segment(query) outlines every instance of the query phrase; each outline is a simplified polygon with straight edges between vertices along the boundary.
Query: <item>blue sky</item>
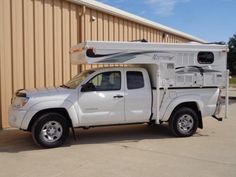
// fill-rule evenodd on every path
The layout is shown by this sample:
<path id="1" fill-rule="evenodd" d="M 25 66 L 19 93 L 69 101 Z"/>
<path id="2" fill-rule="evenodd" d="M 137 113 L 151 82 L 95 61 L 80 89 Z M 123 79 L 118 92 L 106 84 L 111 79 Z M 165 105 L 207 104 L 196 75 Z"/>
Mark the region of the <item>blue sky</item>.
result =
<path id="1" fill-rule="evenodd" d="M 223 41 L 228 42 L 229 38 L 236 33 L 236 0 L 96 0 L 105 3 L 137 15 L 173 28 L 211 42 L 216 41 Z"/>

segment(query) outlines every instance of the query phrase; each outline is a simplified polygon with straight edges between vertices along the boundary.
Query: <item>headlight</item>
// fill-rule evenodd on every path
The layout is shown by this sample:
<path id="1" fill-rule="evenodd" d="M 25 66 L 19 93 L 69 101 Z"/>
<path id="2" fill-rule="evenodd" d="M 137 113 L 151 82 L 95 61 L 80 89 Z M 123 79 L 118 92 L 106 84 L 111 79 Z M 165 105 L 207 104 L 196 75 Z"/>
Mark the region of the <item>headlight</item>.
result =
<path id="1" fill-rule="evenodd" d="M 18 109 L 24 107 L 28 101 L 29 99 L 29 97 L 16 97 L 13 102 L 13 107 Z"/>

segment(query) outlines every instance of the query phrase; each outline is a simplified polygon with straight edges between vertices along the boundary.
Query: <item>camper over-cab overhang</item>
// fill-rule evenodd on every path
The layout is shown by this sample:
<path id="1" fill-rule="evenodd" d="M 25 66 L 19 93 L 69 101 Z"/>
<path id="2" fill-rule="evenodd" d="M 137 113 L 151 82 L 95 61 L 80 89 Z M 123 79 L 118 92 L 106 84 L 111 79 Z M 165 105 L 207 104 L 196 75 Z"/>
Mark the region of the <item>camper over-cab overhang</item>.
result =
<path id="1" fill-rule="evenodd" d="M 88 41 L 72 47 L 70 50 L 72 64 L 93 64 L 102 63 L 106 64 L 110 63 L 127 64 L 139 64 L 156 63 L 160 61 L 166 61 L 174 59 L 177 65 L 186 65 L 190 64 L 201 65 L 208 65 L 218 61 L 218 59 L 224 59 L 227 54 L 228 48 L 226 45 L 207 44 L 193 43 L 182 43 L 178 44 L 162 43 L 153 43 L 131 42 L 110 42 L 92 41 Z M 222 61 L 221 66 L 225 66 L 226 61 Z M 216 61 L 212 61 L 215 59 L 216 57 Z"/>

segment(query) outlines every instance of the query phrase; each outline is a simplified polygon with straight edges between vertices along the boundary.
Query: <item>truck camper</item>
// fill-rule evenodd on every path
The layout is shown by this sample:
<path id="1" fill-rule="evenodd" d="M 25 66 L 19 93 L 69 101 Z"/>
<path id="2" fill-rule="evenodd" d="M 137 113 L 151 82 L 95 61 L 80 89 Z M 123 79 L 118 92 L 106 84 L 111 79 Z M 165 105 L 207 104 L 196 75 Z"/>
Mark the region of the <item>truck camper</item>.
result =
<path id="1" fill-rule="evenodd" d="M 227 53 L 228 49 L 226 45 L 192 43 L 174 44 L 139 42 L 110 42 L 88 41 L 72 47 L 70 51 L 71 63 L 76 65 L 85 64 L 97 64 L 102 66 L 106 64 L 115 64 L 116 67 L 101 67 L 84 71 L 60 87 L 28 90 L 29 89 L 18 90 L 12 100 L 12 104 L 9 111 L 10 115 L 9 121 L 12 126 L 24 130 L 31 131 L 35 142 L 41 146 L 50 148 L 60 146 L 66 139 L 69 133 L 69 128 L 87 128 L 100 126 L 104 126 L 134 124 L 140 123 L 157 124 L 168 122 L 171 130 L 175 136 L 184 137 L 192 136 L 198 128 L 203 128 L 203 118 L 210 116 L 220 121 L 224 118 L 219 116 L 222 105 L 221 94 L 224 90 L 226 92 L 224 117 L 226 118 L 228 113 L 228 86 Z"/>

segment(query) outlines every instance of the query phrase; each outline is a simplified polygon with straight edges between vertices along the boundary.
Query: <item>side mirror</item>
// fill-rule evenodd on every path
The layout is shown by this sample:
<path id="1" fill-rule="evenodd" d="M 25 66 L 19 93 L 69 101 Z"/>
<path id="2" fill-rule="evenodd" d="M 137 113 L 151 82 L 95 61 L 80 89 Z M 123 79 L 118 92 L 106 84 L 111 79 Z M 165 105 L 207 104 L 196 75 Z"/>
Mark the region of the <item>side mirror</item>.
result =
<path id="1" fill-rule="evenodd" d="M 93 83 L 87 83 L 83 85 L 82 84 L 81 92 L 88 92 L 95 91 L 95 87 Z"/>

